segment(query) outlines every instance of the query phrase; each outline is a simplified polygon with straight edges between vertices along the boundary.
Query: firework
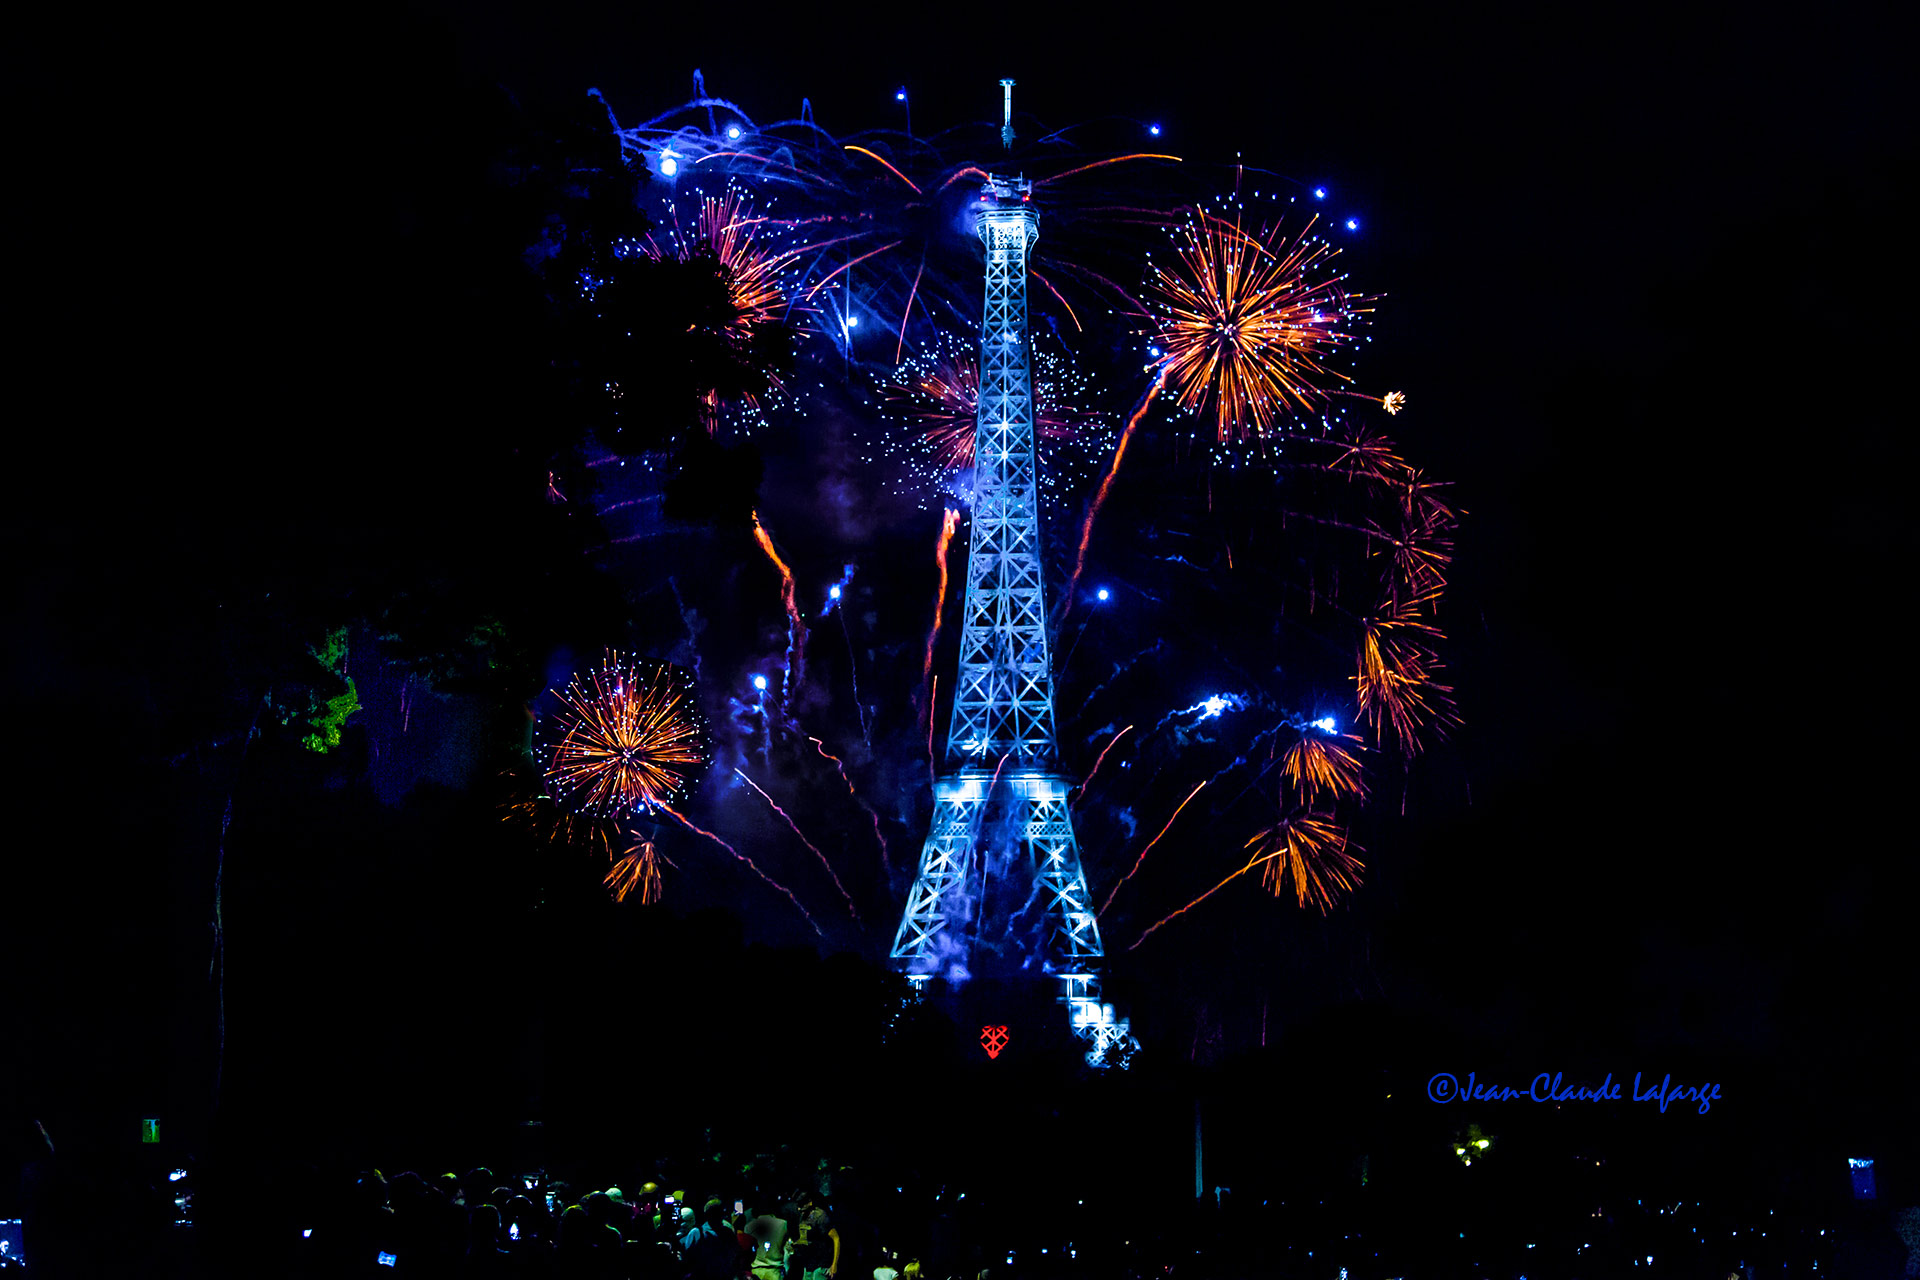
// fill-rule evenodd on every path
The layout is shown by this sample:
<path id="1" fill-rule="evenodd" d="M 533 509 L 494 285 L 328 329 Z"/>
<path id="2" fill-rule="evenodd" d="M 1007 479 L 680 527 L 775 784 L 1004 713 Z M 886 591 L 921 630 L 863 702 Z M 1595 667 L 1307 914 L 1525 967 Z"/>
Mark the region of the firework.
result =
<path id="1" fill-rule="evenodd" d="M 553 718 L 560 731 L 544 776 L 553 795 L 569 812 L 617 819 L 676 801 L 708 757 L 705 724 L 697 709 L 690 674 L 670 664 L 609 653 L 602 665 L 582 680 L 577 676 L 560 696 L 561 706 Z"/>
<path id="2" fill-rule="evenodd" d="M 1384 409 L 1389 415 L 1396 415 L 1405 408 L 1406 396 L 1404 392 L 1398 391 L 1388 392 L 1383 398 L 1381 402 Z"/>
<path id="3" fill-rule="evenodd" d="M 1281 760 L 1281 773 L 1309 803 L 1324 791 L 1331 799 L 1346 796 L 1365 797 L 1364 767 L 1358 755 L 1339 740 L 1308 730 L 1285 751 Z"/>
<path id="4" fill-rule="evenodd" d="M 662 879 L 659 868 L 659 859 L 653 841 L 638 840 L 613 867 L 602 881 L 615 902 L 622 902 L 631 894 L 637 893 L 641 904 L 657 903 L 662 898 Z"/>
<path id="5" fill-rule="evenodd" d="M 609 860 L 613 858 L 614 841 L 620 830 L 615 820 L 587 814 L 567 812 L 547 796 L 524 792 L 502 804 L 500 814 L 502 821 L 517 827 L 546 842 L 597 854 Z"/>
<path id="6" fill-rule="evenodd" d="M 1346 851 L 1351 847 L 1344 832 L 1321 815 L 1303 814 L 1286 820 L 1252 837 L 1246 845 L 1257 849 L 1253 857 L 1197 897 L 1146 928 L 1127 950 L 1137 949 L 1151 934 L 1203 903 L 1228 884 L 1259 868 L 1263 873 L 1263 882 L 1277 897 L 1290 877 L 1298 889 L 1301 907 L 1312 901 L 1325 913 L 1339 894 L 1358 887 L 1365 866 Z"/>
<path id="7" fill-rule="evenodd" d="M 1348 375 L 1329 368 L 1329 360 L 1353 342 L 1355 320 L 1368 309 L 1330 268 L 1337 251 L 1313 233 L 1312 220 L 1298 234 L 1286 234 L 1278 223 L 1258 232 L 1246 230 L 1237 207 L 1233 219 L 1196 209 L 1175 237 L 1174 263 L 1153 269 L 1148 289 L 1153 318 L 1152 343 L 1161 351 L 1176 402 L 1184 410 L 1211 417 L 1220 442 L 1266 437 L 1281 414 L 1311 411 L 1325 404 L 1336 383 L 1350 382 Z"/>
<path id="8" fill-rule="evenodd" d="M 1316 905 L 1324 914 L 1339 897 L 1356 889 L 1365 866 L 1348 852 L 1350 846 L 1346 831 L 1324 814 L 1308 811 L 1289 814 L 1273 826 L 1250 837 L 1246 844 L 1261 859 L 1262 885 L 1278 898 L 1291 880 L 1299 906 Z"/>
<path id="9" fill-rule="evenodd" d="M 1429 598 L 1397 603 L 1389 602 L 1381 614 L 1365 619 L 1357 649 L 1356 700 L 1360 713 L 1379 736 L 1391 731 L 1403 755 L 1412 756 L 1421 749 L 1421 731 L 1430 725 L 1440 732 L 1455 719 L 1451 701 L 1452 688 L 1435 679 L 1443 667 L 1434 644 L 1442 634 L 1421 612 Z"/>
<path id="10" fill-rule="evenodd" d="M 712 253 L 725 270 L 729 298 L 738 316 L 733 330 L 741 345 L 749 344 L 757 330 L 786 320 L 789 299 L 780 274 L 795 252 L 770 253 L 757 232 L 765 220 L 757 215 L 747 195 L 737 187 L 729 186 L 720 196 L 703 199 L 696 226 L 697 241 Z"/>
<path id="11" fill-rule="evenodd" d="M 978 342 L 943 334 L 920 355 L 897 366 L 880 388 L 882 417 L 888 425 L 879 448 L 903 463 L 902 489 L 925 502 L 935 493 L 966 500 L 965 474 L 974 466 L 979 380 Z M 1086 407 L 1099 397 L 1098 385 L 1061 350 L 1036 341 L 1033 357 L 1033 407 L 1041 501 L 1055 508 L 1066 508 L 1083 488 L 1112 442 L 1112 424 L 1104 414 Z"/>

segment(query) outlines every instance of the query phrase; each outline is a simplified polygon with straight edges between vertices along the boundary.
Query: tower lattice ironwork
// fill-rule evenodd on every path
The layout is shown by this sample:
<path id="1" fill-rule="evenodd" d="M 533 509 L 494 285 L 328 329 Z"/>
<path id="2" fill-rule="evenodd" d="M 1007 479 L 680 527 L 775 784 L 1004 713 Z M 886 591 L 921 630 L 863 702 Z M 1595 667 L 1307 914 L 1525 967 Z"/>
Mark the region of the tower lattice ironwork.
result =
<path id="1" fill-rule="evenodd" d="M 1101 939 L 1081 864 L 1068 805 L 1069 782 L 1059 773 L 1041 546 L 1026 285 L 1029 251 L 1040 233 L 1029 182 L 989 177 L 977 229 L 985 247 L 985 288 L 969 551 L 958 670 L 948 733 L 937 773 L 933 819 L 891 955 L 918 988 L 938 977 L 964 981 L 976 942 L 1014 946 L 1022 969 L 1040 969 L 1056 984 L 1073 1032 L 1088 1044 L 1088 1062 L 1102 1066 L 1114 1046 L 1133 1044 L 1127 1022 L 1100 1000 Z M 996 879 L 1031 889 L 1002 938 L 985 938 L 988 888 Z"/>

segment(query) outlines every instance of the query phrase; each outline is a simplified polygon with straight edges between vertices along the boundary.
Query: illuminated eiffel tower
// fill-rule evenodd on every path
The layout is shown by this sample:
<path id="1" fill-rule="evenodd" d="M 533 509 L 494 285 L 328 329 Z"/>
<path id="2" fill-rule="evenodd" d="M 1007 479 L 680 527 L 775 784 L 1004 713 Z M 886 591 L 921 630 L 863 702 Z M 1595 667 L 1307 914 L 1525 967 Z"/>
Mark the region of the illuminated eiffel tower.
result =
<path id="1" fill-rule="evenodd" d="M 1067 801 L 1069 782 L 1059 773 L 1041 547 L 1027 299 L 1028 253 L 1040 234 L 1030 182 L 989 176 L 981 202 L 977 230 L 985 246 L 985 285 L 969 552 L 958 671 L 945 750 L 939 758 L 931 826 L 891 955 L 918 989 L 936 978 L 965 981 L 976 943 L 1015 947 L 1022 970 L 1055 982 L 1072 1030 L 1086 1044 L 1089 1063 L 1105 1066 L 1114 1048 L 1134 1046 L 1127 1022 L 1100 1000 L 1101 940 L 1080 861 Z M 985 912 L 991 886 L 1003 900 L 1027 892 L 999 939 L 982 933 L 1003 923 Z M 1011 80 L 1003 80 L 1007 113 L 1003 137 L 1011 147 Z"/>

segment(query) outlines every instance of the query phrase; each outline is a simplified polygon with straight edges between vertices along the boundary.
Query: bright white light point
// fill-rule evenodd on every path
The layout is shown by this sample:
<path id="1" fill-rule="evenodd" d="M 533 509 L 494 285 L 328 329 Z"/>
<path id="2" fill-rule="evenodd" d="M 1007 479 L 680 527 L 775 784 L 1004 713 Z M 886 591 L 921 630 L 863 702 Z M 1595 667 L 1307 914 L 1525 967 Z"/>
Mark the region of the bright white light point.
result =
<path id="1" fill-rule="evenodd" d="M 1100 588 L 1097 592 L 1097 599 L 1103 602 L 1109 599 L 1110 593 L 1108 589 L 1104 588 Z"/>
<path id="2" fill-rule="evenodd" d="M 737 125 L 735 126 L 729 126 L 726 132 L 726 136 L 731 140 L 737 140 L 741 135 L 741 131 Z"/>
<path id="3" fill-rule="evenodd" d="M 1326 195 L 1326 191 L 1324 187 L 1316 187 L 1313 192 L 1315 199 L 1324 199 Z"/>
<path id="4" fill-rule="evenodd" d="M 1345 223 L 1346 227 L 1349 231 L 1357 231 L 1359 223 L 1357 219 L 1353 218 L 1349 218 Z"/>
<path id="5" fill-rule="evenodd" d="M 904 102 L 907 96 L 904 90 L 896 92 L 896 100 Z"/>
<path id="6" fill-rule="evenodd" d="M 842 589 L 838 584 L 830 586 L 828 598 L 836 600 L 840 599 L 842 594 Z"/>
<path id="7" fill-rule="evenodd" d="M 1202 705 L 1205 709 L 1203 718 L 1219 716 L 1228 704 L 1227 699 L 1218 695 L 1214 695 L 1205 700 Z"/>
<path id="8" fill-rule="evenodd" d="M 859 316 L 849 316 L 846 320 L 846 327 L 850 328 L 857 327 L 859 320 Z"/>
<path id="9" fill-rule="evenodd" d="M 752 679 L 752 683 L 754 688 L 759 691 L 765 691 L 768 683 L 766 676 L 756 674 Z"/>
<path id="10" fill-rule="evenodd" d="M 659 163 L 659 169 L 663 176 L 673 177 L 677 171 L 677 161 L 670 155 L 663 155 Z"/>
<path id="11" fill-rule="evenodd" d="M 1150 134 L 1156 137 L 1160 135 L 1161 130 L 1159 125 L 1155 124 L 1150 126 Z"/>
<path id="12" fill-rule="evenodd" d="M 1314 722 L 1315 727 L 1324 732 L 1331 733 L 1335 731 L 1336 727 L 1336 720 L 1332 717 L 1324 717 Z"/>

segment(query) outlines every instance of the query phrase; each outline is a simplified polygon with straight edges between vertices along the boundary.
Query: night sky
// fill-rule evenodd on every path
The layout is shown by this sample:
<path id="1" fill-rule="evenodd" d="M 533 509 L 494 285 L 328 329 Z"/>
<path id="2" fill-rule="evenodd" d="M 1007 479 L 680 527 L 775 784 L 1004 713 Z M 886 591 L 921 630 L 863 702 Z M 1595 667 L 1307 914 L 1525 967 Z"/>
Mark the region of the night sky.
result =
<path id="1" fill-rule="evenodd" d="M 1250 891 L 1114 965 L 1112 984 L 1144 1028 L 1205 1004 L 1227 1057 L 1283 1045 L 1290 1071 L 1389 1063 L 1411 1077 L 1438 1071 L 1677 1072 L 1729 1080 L 1728 1133 L 1843 1156 L 1863 1144 L 1890 1155 L 1920 1142 L 1909 781 L 1916 710 L 1903 623 L 1915 560 L 1909 310 L 1912 237 L 1895 209 L 1914 152 L 1911 82 L 1888 11 L 1406 13 L 1355 7 L 1007 13 L 988 7 L 473 6 L 238 16 L 177 28 L 52 36 L 32 85 L 49 161 L 23 175 L 62 258 L 49 281 L 42 409 L 14 414 L 14 499 L 7 505 L 14 624 L 5 629 L 18 778 L 5 919 L 21 1031 L 9 1055 L 21 1112 L 125 1111 L 204 1096 L 208 887 L 227 765 L 183 762 L 195 741 L 230 740 L 234 708 L 209 708 L 222 674 L 247 661 L 212 621 L 224 584 L 310 580 L 387 559 L 496 558 L 521 607 L 579 651 L 622 609 L 614 588 L 583 563 L 542 563 L 565 530 L 494 530 L 495 480 L 464 457 L 508 429 L 463 380 L 488 360 L 438 227 L 460 203 L 492 85 L 537 108 L 600 90 L 624 124 L 675 107 L 698 69 L 713 92 L 773 119 L 806 98 L 829 130 L 888 125 L 903 83 L 916 127 L 993 115 L 1002 75 L 1035 120 L 1153 119 L 1195 164 L 1229 165 L 1236 156 L 1336 191 L 1362 225 L 1348 267 L 1385 295 L 1363 361 L 1410 411 L 1394 425 L 1465 511 L 1448 609 L 1451 671 L 1464 722 L 1368 819 L 1372 880 L 1327 921 Z M 521 882 L 502 855 L 462 738 L 498 731 L 445 708 L 430 713 L 446 758 L 263 765 L 228 892 L 275 923 L 234 924 L 253 947 L 237 1008 L 260 1011 L 225 1070 L 258 1113 L 377 1049 L 360 1038 L 411 1017 L 408 993 L 431 993 L 443 1030 L 540 983 L 510 975 Z M 435 1049 L 374 1035 L 404 1078 L 436 1074 Z M 361 681 L 365 733 L 376 735 L 399 695 L 370 674 Z M 925 543 L 875 562 L 924 595 Z M 804 942 L 785 924 L 746 934 L 770 947 Z M 382 779 L 430 783 L 397 809 Z"/>

